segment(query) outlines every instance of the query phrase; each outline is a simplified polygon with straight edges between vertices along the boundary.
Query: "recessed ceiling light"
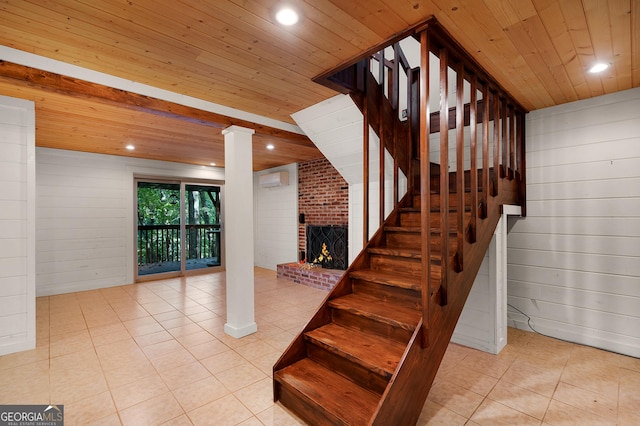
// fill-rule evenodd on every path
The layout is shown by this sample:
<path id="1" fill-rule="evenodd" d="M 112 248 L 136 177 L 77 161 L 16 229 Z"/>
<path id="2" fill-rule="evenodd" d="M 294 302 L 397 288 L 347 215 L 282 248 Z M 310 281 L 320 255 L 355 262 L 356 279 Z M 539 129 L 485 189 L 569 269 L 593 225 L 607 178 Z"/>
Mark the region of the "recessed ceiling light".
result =
<path id="1" fill-rule="evenodd" d="M 609 67 L 609 65 L 605 63 L 598 63 L 594 65 L 589 69 L 589 72 L 593 73 L 597 73 L 601 72 L 605 70 Z"/>
<path id="2" fill-rule="evenodd" d="M 135 146 L 131 144 L 128 144 L 126 147 L 126 149 L 131 151 L 135 149 Z"/>
<path id="3" fill-rule="evenodd" d="M 216 163 L 215 162 L 211 162 L 210 165 L 211 166 L 216 166 Z"/>
<path id="4" fill-rule="evenodd" d="M 290 26 L 295 24 L 299 21 L 299 16 L 296 11 L 289 7 L 284 7 L 277 11 L 275 16 L 277 21 L 281 24 L 286 26 Z"/>
<path id="5" fill-rule="evenodd" d="M 269 144 L 265 147 L 269 150 L 273 150 L 274 149 L 274 145 L 273 144 Z"/>

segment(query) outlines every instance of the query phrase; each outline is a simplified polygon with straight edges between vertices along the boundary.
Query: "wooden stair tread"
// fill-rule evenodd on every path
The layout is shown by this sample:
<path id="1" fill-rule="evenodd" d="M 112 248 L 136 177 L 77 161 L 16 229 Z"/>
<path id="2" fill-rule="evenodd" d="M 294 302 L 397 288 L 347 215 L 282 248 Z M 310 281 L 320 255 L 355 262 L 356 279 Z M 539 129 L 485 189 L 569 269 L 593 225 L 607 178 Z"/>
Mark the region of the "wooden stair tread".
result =
<path id="1" fill-rule="evenodd" d="M 353 279 L 358 279 L 396 287 L 418 291 L 421 291 L 421 285 L 419 279 L 419 277 L 413 276 L 368 269 L 361 269 L 363 270 L 353 271 L 348 275 Z M 432 285 L 438 285 L 441 274 L 441 266 L 438 264 L 431 263 Z"/>
<path id="2" fill-rule="evenodd" d="M 420 282 L 414 277 L 388 273 L 377 271 L 373 271 L 369 269 L 360 269 L 362 270 L 353 271 L 349 274 L 350 278 L 357 279 L 400 288 L 418 291 L 421 290 Z"/>
<path id="3" fill-rule="evenodd" d="M 361 387 L 344 377 L 307 358 L 306 358 L 274 373 L 275 380 L 287 387 L 294 389 L 315 405 L 319 406 L 345 424 L 368 424 L 379 402 L 379 396 Z"/>
<path id="4" fill-rule="evenodd" d="M 351 313 L 373 319 L 377 321 L 382 322 L 410 331 L 414 330 L 421 316 L 422 312 L 416 309 L 417 306 L 410 306 L 397 302 L 393 302 L 362 294 L 351 294 L 334 299 L 329 302 L 329 306 L 333 308 L 347 311 Z"/>
<path id="5" fill-rule="evenodd" d="M 336 324 L 331 323 L 305 333 L 305 339 L 323 348 L 388 379 L 392 376 L 405 350 L 406 346 L 387 338 L 344 327 Z"/>

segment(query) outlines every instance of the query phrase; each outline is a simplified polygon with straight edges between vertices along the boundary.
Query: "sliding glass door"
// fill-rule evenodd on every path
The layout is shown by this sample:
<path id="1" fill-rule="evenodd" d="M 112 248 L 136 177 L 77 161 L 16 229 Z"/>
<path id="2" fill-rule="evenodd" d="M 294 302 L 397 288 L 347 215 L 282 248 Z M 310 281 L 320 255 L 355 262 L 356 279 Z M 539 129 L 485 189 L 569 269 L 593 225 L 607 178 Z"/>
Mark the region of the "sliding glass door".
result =
<path id="1" fill-rule="evenodd" d="M 188 271 L 222 267 L 221 203 L 220 186 L 204 184 L 194 184 L 176 181 L 168 181 L 136 179 L 137 201 L 136 205 L 137 215 L 136 227 L 137 241 L 137 278 L 150 276 L 157 277 L 161 274 L 168 276 L 180 275 Z"/>
<path id="2" fill-rule="evenodd" d="M 185 192 L 186 200 L 184 208 L 186 222 L 185 226 L 186 234 L 186 269 L 190 270 L 221 266 L 221 235 L 220 212 L 220 187 L 204 185 L 185 185 Z"/>

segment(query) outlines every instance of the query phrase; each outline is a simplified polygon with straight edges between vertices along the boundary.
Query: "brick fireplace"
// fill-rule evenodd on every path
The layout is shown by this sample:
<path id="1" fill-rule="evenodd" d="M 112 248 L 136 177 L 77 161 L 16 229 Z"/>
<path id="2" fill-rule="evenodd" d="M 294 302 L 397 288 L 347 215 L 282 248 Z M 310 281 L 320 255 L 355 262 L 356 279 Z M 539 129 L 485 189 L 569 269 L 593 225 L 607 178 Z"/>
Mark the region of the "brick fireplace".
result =
<path id="1" fill-rule="evenodd" d="M 348 224 L 348 184 L 326 158 L 322 158 L 298 164 L 298 210 L 299 214 L 298 237 L 299 260 L 307 257 L 309 261 L 313 260 L 307 252 L 307 226 L 337 226 L 346 228 Z M 345 253 L 348 251 L 345 246 Z"/>
<path id="2" fill-rule="evenodd" d="M 306 259 L 311 263 L 317 254 L 309 253 L 307 236 L 309 227 L 314 229 L 311 233 L 318 235 L 315 230 L 321 230 L 319 241 L 311 242 L 312 251 L 316 250 L 323 242 L 327 242 L 326 236 L 330 234 L 342 238 L 337 244 L 333 243 L 330 249 L 331 255 L 341 257 L 339 261 L 326 265 L 330 268 L 342 268 L 338 269 L 314 268 L 310 269 L 301 268 L 297 262 L 277 265 L 277 277 L 287 279 L 305 285 L 330 291 L 343 274 L 348 264 L 348 243 L 347 239 L 348 213 L 348 199 L 349 193 L 348 184 L 327 159 L 322 158 L 298 164 L 298 210 L 299 214 L 298 233 L 298 244 L 299 260 Z"/>

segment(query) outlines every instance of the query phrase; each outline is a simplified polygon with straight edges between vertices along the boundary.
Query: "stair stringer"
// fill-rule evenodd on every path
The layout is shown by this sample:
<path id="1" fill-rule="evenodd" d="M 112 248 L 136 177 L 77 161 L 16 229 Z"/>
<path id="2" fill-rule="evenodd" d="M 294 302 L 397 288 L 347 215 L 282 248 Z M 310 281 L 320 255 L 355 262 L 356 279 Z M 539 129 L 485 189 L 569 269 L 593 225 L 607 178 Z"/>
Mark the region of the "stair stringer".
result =
<path id="1" fill-rule="evenodd" d="M 489 197 L 487 218 L 478 222 L 477 237 L 475 244 L 464 242 L 465 258 L 464 269 L 460 274 L 450 270 L 448 288 L 448 304 L 441 307 L 433 295 L 431 306 L 435 311 L 431 313 L 431 318 L 428 325 L 428 346 L 422 349 L 424 317 L 416 328 L 397 368 L 380 400 L 375 414 L 369 424 L 374 425 L 403 424 L 415 424 L 419 417 L 439 367 L 452 336 L 456 325 L 490 244 L 501 215 L 502 205 L 517 203 L 517 186 L 515 180 L 510 181 L 499 179 L 499 197 Z"/>

